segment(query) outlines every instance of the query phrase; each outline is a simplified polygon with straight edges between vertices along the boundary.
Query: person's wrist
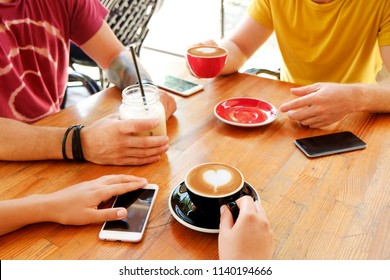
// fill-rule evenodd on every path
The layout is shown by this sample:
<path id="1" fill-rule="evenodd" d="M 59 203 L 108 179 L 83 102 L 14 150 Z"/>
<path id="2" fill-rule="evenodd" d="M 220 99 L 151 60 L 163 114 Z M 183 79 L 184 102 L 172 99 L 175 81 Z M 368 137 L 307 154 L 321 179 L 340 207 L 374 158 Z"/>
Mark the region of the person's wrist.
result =
<path id="1" fill-rule="evenodd" d="M 65 200 L 65 198 L 57 192 L 52 193 L 39 195 L 37 198 L 40 204 L 40 211 L 41 222 L 52 222 L 62 224 L 64 224 L 65 218 L 64 220 L 63 214 L 66 214 L 67 210 L 68 209 L 61 209 L 62 206 Z"/>
<path id="2" fill-rule="evenodd" d="M 352 112 L 358 112 L 369 111 L 370 105 L 372 98 L 373 95 L 369 93 L 365 86 L 356 84 L 355 85 L 351 85 L 351 96 L 353 97 L 352 102 Z"/>
<path id="3" fill-rule="evenodd" d="M 64 160 L 70 160 L 72 159 L 78 161 L 85 161 L 82 144 L 81 137 L 81 131 L 84 127 L 84 126 L 80 124 L 75 124 L 77 125 L 72 125 L 68 127 L 64 134 L 62 141 L 62 155 Z"/>
<path id="4" fill-rule="evenodd" d="M 34 194 L 25 198 L 27 199 L 27 200 L 30 205 L 31 206 L 27 207 L 25 208 L 30 210 L 27 211 L 33 216 L 30 221 L 31 223 L 46 222 L 55 222 L 52 216 L 53 210 L 50 205 L 50 194 Z"/>

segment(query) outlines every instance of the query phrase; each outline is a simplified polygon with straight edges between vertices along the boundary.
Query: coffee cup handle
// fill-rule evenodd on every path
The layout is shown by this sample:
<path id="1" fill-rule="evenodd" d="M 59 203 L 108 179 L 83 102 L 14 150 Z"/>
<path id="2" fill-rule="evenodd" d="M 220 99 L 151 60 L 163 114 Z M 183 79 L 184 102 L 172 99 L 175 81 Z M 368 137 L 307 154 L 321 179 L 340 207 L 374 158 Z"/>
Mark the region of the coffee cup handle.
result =
<path id="1" fill-rule="evenodd" d="M 236 203 L 237 202 L 233 201 L 228 203 L 227 204 L 227 205 L 233 217 L 233 221 L 236 222 L 237 219 L 239 214 L 239 208 Z"/>

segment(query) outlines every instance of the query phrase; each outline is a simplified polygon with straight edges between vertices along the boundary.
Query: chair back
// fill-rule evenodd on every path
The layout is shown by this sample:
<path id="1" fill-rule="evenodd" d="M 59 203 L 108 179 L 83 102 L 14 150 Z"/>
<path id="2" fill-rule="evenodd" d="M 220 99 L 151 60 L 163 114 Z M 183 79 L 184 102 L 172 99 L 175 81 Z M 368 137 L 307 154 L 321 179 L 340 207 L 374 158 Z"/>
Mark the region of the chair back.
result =
<path id="1" fill-rule="evenodd" d="M 111 10 L 118 0 L 101 0 L 100 2 L 109 10 Z"/>
<path id="2" fill-rule="evenodd" d="M 111 28 L 116 36 L 123 45 L 127 47 L 133 46 L 138 56 L 142 45 L 149 30 L 148 25 L 151 18 L 156 10 L 159 0 L 101 0 L 102 4 L 106 6 L 110 11 L 107 21 L 108 24 Z"/>

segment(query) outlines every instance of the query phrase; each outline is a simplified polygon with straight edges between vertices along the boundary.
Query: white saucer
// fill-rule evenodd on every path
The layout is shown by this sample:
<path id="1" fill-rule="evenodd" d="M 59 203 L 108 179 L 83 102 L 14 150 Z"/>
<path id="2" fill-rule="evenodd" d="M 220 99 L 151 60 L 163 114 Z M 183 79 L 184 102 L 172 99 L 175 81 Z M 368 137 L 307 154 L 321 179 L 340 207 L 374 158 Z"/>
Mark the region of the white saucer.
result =
<path id="1" fill-rule="evenodd" d="M 190 199 L 185 185 L 183 180 L 179 185 L 174 188 L 169 197 L 168 204 L 171 213 L 174 218 L 180 223 L 190 229 L 201 232 L 208 233 L 219 233 L 219 215 L 218 220 L 212 221 L 209 220 L 210 216 L 198 211 L 195 206 Z M 253 197 L 255 201 L 259 200 L 259 196 L 254 188 L 245 181 L 244 187 L 242 191 L 242 195 L 249 195 Z"/>

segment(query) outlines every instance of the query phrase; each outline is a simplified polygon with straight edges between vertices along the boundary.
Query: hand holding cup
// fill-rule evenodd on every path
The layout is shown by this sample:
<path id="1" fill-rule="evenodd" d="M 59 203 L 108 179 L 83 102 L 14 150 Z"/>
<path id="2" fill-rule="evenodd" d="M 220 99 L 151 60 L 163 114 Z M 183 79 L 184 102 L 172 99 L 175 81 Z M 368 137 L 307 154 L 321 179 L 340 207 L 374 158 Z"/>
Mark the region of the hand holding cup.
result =
<path id="1" fill-rule="evenodd" d="M 242 190 L 244 186 L 244 175 L 236 168 L 226 164 L 213 162 L 197 165 L 187 172 L 185 179 L 185 183 L 187 190 L 192 202 L 199 211 L 206 213 L 210 219 L 214 219 L 219 222 L 220 211 L 219 210 L 222 205 L 235 201 L 242 196 Z"/>

